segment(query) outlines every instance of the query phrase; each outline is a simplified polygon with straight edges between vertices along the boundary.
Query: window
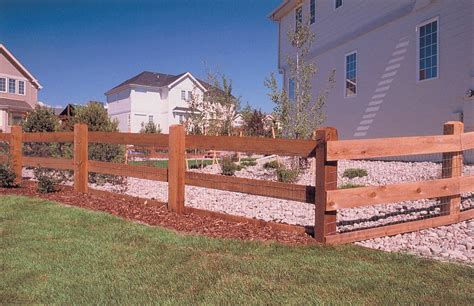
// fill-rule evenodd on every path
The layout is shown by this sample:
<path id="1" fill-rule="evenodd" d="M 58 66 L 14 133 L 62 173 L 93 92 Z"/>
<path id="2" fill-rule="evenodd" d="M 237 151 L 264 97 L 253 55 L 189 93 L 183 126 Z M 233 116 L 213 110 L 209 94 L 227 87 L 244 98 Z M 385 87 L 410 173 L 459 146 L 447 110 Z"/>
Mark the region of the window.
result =
<path id="1" fill-rule="evenodd" d="M 302 23 L 302 6 L 299 6 L 301 7 L 296 8 L 295 13 L 296 29 L 298 29 Z"/>
<path id="2" fill-rule="evenodd" d="M 0 92 L 6 92 L 6 78 L 2 78 L 4 77 L 0 78 Z"/>
<path id="3" fill-rule="evenodd" d="M 9 80 L 8 87 L 8 92 L 10 93 L 14 93 L 12 94 L 16 93 L 16 80 L 14 79 L 9 79 L 8 82 Z"/>
<path id="4" fill-rule="evenodd" d="M 183 90 L 181 92 L 181 98 L 182 100 L 186 100 L 186 92 L 187 91 Z"/>
<path id="5" fill-rule="evenodd" d="M 290 78 L 289 81 L 289 91 L 288 89 L 289 98 L 290 100 L 294 100 L 295 98 L 295 85 L 294 80 Z"/>
<path id="6" fill-rule="evenodd" d="M 336 9 L 342 6 L 343 4 L 343 0 L 335 0 L 335 9 Z"/>
<path id="7" fill-rule="evenodd" d="M 154 122 L 154 118 L 153 115 L 149 115 L 149 123 L 153 123 Z"/>
<path id="8" fill-rule="evenodd" d="M 423 25 L 419 27 L 419 48 L 418 77 L 419 81 L 421 81 L 436 78 L 438 77 L 438 20 L 435 20 Z"/>
<path id="9" fill-rule="evenodd" d="M 8 125 L 10 126 L 17 125 L 21 125 L 23 121 L 23 115 L 18 113 L 8 113 Z"/>
<path id="10" fill-rule="evenodd" d="M 192 101 L 192 92 L 190 91 L 188 91 L 188 101 Z"/>
<path id="11" fill-rule="evenodd" d="M 21 95 L 25 95 L 25 82 L 23 81 L 18 81 L 18 93 Z"/>
<path id="12" fill-rule="evenodd" d="M 310 0 L 310 22 L 311 24 L 315 23 L 316 4 L 316 0 Z"/>
<path id="13" fill-rule="evenodd" d="M 347 55 L 346 54 L 345 76 L 346 74 L 345 89 L 345 95 L 346 97 L 355 96 L 357 93 L 357 54 L 358 53 L 354 52 Z"/>

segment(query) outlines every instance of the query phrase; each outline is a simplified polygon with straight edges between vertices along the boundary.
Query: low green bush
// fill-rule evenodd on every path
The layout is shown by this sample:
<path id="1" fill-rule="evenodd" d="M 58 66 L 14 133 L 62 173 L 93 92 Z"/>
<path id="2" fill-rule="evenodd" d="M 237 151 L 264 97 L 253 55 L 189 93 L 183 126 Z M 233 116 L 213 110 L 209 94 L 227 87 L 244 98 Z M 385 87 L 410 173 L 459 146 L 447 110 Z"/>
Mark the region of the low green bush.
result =
<path id="1" fill-rule="evenodd" d="M 274 161 L 271 161 L 264 163 L 263 168 L 266 169 L 277 169 L 281 167 L 281 164 L 276 160 L 272 160 Z"/>
<path id="2" fill-rule="evenodd" d="M 276 171 L 278 181 L 280 182 L 289 183 L 293 183 L 297 181 L 299 174 L 299 170 L 295 168 L 286 168 L 282 166 L 280 166 Z"/>
<path id="3" fill-rule="evenodd" d="M 51 193 L 57 191 L 56 186 L 59 182 L 59 180 L 55 178 L 54 174 L 49 170 L 47 170 L 43 168 L 35 168 L 34 171 L 35 178 L 37 179 L 37 188 L 38 192 L 43 193 Z"/>
<path id="4" fill-rule="evenodd" d="M 346 169 L 343 174 L 343 177 L 348 177 L 346 178 L 352 179 L 358 177 L 363 177 L 368 176 L 368 174 L 367 170 L 359 168 L 348 168 L 350 169 Z"/>
<path id="5" fill-rule="evenodd" d="M 16 177 L 16 176 L 10 165 L 7 163 L 1 163 L 0 166 L 0 187 L 5 188 L 13 188 L 17 187 L 17 185 L 15 181 Z"/>
<path id="6" fill-rule="evenodd" d="M 235 172 L 241 170 L 241 167 L 233 162 L 231 157 L 224 157 L 221 161 L 221 165 L 220 163 L 221 169 L 221 173 L 222 175 L 231 176 L 235 175 Z"/>
<path id="7" fill-rule="evenodd" d="M 249 166 L 253 166 L 257 165 L 257 162 L 254 160 L 242 160 L 240 163 L 240 165 L 245 167 Z"/>
<path id="8" fill-rule="evenodd" d="M 354 188 L 365 187 L 365 185 L 360 184 L 356 184 L 352 183 L 348 182 L 350 183 L 346 183 L 340 186 L 338 189 L 349 189 Z"/>

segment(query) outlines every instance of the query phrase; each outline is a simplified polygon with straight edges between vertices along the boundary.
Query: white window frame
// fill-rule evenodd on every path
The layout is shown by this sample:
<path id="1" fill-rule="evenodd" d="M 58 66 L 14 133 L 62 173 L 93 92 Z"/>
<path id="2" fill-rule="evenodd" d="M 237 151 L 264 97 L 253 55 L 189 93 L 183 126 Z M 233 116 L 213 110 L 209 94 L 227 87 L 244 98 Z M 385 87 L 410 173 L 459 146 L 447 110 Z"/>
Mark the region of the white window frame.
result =
<path id="1" fill-rule="evenodd" d="M 150 123 L 154 123 L 154 116 L 152 115 L 148 115 L 148 122 Z"/>
<path id="2" fill-rule="evenodd" d="M 17 80 L 12 78 L 8 78 L 7 87 L 7 93 L 12 94 L 17 94 Z M 10 81 L 14 81 L 14 85 L 15 89 L 14 87 L 14 92 L 10 92 Z"/>
<path id="3" fill-rule="evenodd" d="M 1 89 L 0 92 L 6 93 L 7 91 L 8 93 L 8 86 L 7 88 L 8 84 L 8 80 L 7 82 L 8 78 L 6 77 L 0 76 L 0 79 L 4 79 L 5 81 L 5 90 L 2 91 Z"/>
<path id="4" fill-rule="evenodd" d="M 341 5 L 337 7 L 337 0 L 334 0 L 334 10 L 341 9 L 339 8 L 343 7 L 344 3 L 344 0 L 341 0 Z"/>
<path id="5" fill-rule="evenodd" d="M 359 65 L 358 62 L 359 57 L 358 56 L 358 50 L 354 50 L 345 54 L 344 59 L 344 67 L 343 92 L 344 98 L 352 98 L 357 97 L 358 93 L 359 93 L 358 86 Z M 352 95 L 347 95 L 346 88 L 347 68 L 347 56 L 354 54 L 356 55 L 356 70 L 355 68 L 356 74 L 356 93 Z"/>
<path id="6" fill-rule="evenodd" d="M 186 90 L 181 90 L 181 100 L 186 101 Z"/>
<path id="7" fill-rule="evenodd" d="M 192 91 L 187 91 L 188 97 L 188 102 L 191 102 L 192 100 L 193 95 Z"/>
<path id="8" fill-rule="evenodd" d="M 439 16 L 435 16 L 421 23 L 416 26 L 416 75 L 415 75 L 417 83 L 421 83 L 433 80 L 435 80 L 439 79 L 440 75 L 440 64 L 439 66 L 440 58 L 440 38 L 439 40 L 440 27 Z M 437 69 L 437 75 L 438 76 L 427 79 L 421 80 L 420 77 L 420 32 L 420 28 L 430 23 L 435 22 L 433 21 L 437 21 L 437 61 L 436 65 Z"/>
<path id="9" fill-rule="evenodd" d="M 18 80 L 16 81 L 17 85 L 17 94 L 20 95 L 25 96 L 26 94 L 26 82 L 22 80 Z M 20 82 L 23 83 L 23 93 L 20 93 Z"/>

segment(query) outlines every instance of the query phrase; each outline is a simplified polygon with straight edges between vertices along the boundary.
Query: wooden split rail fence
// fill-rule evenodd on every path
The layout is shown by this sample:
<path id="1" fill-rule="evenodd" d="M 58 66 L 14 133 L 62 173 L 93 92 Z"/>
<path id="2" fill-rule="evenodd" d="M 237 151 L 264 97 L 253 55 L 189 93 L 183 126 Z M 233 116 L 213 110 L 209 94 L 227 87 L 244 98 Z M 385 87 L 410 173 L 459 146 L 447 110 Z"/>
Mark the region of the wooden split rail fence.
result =
<path id="1" fill-rule="evenodd" d="M 12 127 L 11 134 L 0 134 L 0 141 L 9 142 L 12 167 L 20 178 L 22 167 L 40 167 L 74 171 L 74 189 L 83 193 L 92 192 L 88 186 L 88 172 L 168 182 L 168 208 L 177 213 L 190 213 L 267 226 L 298 233 L 312 232 L 317 242 L 334 244 L 349 242 L 396 234 L 468 220 L 474 217 L 474 209 L 460 211 L 461 193 L 474 192 L 474 176 L 462 176 L 463 151 L 474 149 L 474 133 L 464 133 L 462 122 L 447 122 L 444 127 L 445 135 L 361 140 L 338 140 L 337 130 L 333 128 L 317 129 L 315 140 L 295 140 L 240 137 L 186 135 L 181 125 L 170 126 L 170 134 L 145 134 L 89 132 L 86 125 L 76 124 L 73 132 L 41 133 L 22 133 L 21 127 Z M 275 154 L 285 156 L 316 157 L 315 187 L 293 184 L 191 172 L 185 170 L 185 149 L 198 149 L 261 154 Z M 307 227 L 270 222 L 198 209 L 185 206 L 185 185 L 229 191 L 315 204 L 315 227 Z M 441 179 L 382 186 L 373 186 L 350 189 L 337 189 L 337 164 L 339 160 L 380 158 L 434 153 L 443 153 L 443 171 Z M 442 198 L 449 202 L 444 215 L 432 218 L 341 233 L 337 233 L 336 222 L 337 211 L 341 209 L 429 198 Z M 168 169 L 88 160 L 88 146 L 92 143 L 130 145 L 169 148 Z M 24 142 L 61 143 L 74 143 L 74 159 L 27 157 L 22 155 L 22 146 Z M 0 155 L 0 159 L 5 160 L 5 156 Z"/>

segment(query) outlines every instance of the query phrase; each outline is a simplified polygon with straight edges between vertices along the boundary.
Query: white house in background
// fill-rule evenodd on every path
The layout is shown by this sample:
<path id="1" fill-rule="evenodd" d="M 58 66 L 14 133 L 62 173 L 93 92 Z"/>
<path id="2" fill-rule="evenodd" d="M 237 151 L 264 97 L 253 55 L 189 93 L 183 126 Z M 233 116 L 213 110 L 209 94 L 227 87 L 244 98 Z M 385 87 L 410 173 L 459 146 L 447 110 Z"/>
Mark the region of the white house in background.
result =
<path id="1" fill-rule="evenodd" d="M 120 84 L 105 93 L 107 100 L 108 115 L 119 120 L 119 128 L 121 132 L 131 132 L 135 133 L 140 131 L 142 124 L 152 121 L 160 127 L 163 133 L 168 133 L 170 125 L 178 124 L 184 120 L 186 115 L 190 113 L 189 104 L 191 97 L 195 99 L 201 99 L 210 85 L 194 77 L 189 71 L 178 75 L 165 74 L 161 73 L 145 71 Z"/>
<path id="2" fill-rule="evenodd" d="M 335 86 L 328 95 L 326 112 L 327 118 L 325 125 L 337 127 L 341 139 L 441 134 L 444 121 L 463 120 L 467 131 L 474 131 L 474 60 L 474 0 L 285 0 L 271 13 L 270 18 L 277 22 L 279 31 L 278 44 L 278 68 L 283 77 L 283 83 L 291 97 L 295 84 L 291 79 L 286 56 L 294 56 L 294 48 L 287 40 L 287 32 L 295 30 L 296 24 L 302 20 L 308 21 L 316 39 L 309 53 L 309 60 L 316 64 L 318 71 L 313 83 L 314 95 L 318 94 L 318 89 L 325 89 L 332 70 L 336 71 Z"/>

